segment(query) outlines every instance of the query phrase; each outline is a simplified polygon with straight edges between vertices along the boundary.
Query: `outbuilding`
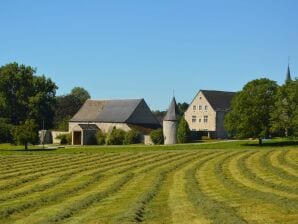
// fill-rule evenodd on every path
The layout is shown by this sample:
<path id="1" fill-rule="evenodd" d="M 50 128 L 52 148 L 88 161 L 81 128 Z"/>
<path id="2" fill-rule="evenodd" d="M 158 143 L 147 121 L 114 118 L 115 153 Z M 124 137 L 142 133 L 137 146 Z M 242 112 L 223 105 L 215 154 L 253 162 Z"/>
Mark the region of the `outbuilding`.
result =
<path id="1" fill-rule="evenodd" d="M 84 145 L 88 144 L 93 135 L 99 130 L 107 133 L 111 132 L 114 127 L 126 131 L 133 129 L 135 129 L 139 131 L 145 144 L 148 143 L 143 139 L 148 139 L 146 136 L 153 130 L 161 127 L 158 121 L 149 108 L 144 99 L 125 99 L 123 100 L 87 100 L 80 109 L 69 122 L 69 130 L 72 134 L 72 144 L 77 145 Z"/>

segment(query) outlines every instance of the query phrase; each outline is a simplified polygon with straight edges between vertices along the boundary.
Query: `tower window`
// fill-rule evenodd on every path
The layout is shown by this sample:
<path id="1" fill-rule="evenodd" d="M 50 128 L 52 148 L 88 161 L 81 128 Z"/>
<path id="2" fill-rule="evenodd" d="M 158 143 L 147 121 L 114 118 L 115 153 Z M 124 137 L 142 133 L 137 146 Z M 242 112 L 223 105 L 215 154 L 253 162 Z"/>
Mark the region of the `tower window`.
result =
<path id="1" fill-rule="evenodd" d="M 207 123 L 208 121 L 208 116 L 204 116 L 204 123 Z"/>

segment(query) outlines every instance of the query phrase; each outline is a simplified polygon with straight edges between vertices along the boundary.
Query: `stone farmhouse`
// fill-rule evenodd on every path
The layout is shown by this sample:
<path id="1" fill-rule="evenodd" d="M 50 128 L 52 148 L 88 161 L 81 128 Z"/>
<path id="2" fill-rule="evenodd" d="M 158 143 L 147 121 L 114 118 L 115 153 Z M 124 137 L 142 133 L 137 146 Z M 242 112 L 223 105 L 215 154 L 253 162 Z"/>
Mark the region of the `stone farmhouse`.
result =
<path id="1" fill-rule="evenodd" d="M 185 118 L 189 125 L 190 129 L 195 132 L 198 132 L 202 135 L 206 135 L 211 138 L 227 138 L 228 134 L 224 127 L 224 118 L 225 114 L 229 111 L 232 98 L 235 96 L 235 92 L 229 92 L 209 90 L 200 90 L 194 98 L 185 113 Z"/>
<path id="2" fill-rule="evenodd" d="M 150 139 L 148 135 L 153 130 L 161 127 L 158 121 L 149 108 L 144 99 L 128 99 L 124 100 L 87 100 L 76 114 L 72 118 L 69 123 L 69 130 L 72 135 L 72 145 L 86 145 L 90 139 L 91 136 L 95 134 L 99 130 L 108 133 L 114 128 L 121 129 L 127 131 L 134 129 L 138 130 L 141 134 L 142 139 L 146 145 Z"/>

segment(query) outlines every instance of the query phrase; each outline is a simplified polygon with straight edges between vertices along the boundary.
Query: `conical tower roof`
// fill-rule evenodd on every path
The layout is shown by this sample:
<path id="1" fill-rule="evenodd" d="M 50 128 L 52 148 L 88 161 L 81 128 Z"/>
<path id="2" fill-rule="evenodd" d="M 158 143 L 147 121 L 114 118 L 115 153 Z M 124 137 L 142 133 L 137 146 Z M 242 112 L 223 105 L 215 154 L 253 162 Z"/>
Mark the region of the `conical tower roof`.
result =
<path id="1" fill-rule="evenodd" d="M 292 80 L 291 77 L 289 65 L 288 66 L 286 76 L 286 80 L 285 81 L 287 82 Z"/>
<path id="2" fill-rule="evenodd" d="M 174 96 L 173 98 L 170 105 L 168 110 L 163 120 L 166 121 L 177 121 L 178 119 L 179 111 L 178 113 L 178 109 L 175 98 Z"/>

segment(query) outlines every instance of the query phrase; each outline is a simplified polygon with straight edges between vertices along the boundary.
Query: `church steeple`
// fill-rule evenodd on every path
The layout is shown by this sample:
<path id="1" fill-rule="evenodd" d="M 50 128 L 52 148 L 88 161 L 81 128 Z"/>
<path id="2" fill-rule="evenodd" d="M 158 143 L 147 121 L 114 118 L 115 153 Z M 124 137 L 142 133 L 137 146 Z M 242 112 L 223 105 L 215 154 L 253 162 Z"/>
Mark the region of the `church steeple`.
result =
<path id="1" fill-rule="evenodd" d="M 289 64 L 288 64 L 286 76 L 286 78 L 285 82 L 292 81 L 291 77 Z"/>

